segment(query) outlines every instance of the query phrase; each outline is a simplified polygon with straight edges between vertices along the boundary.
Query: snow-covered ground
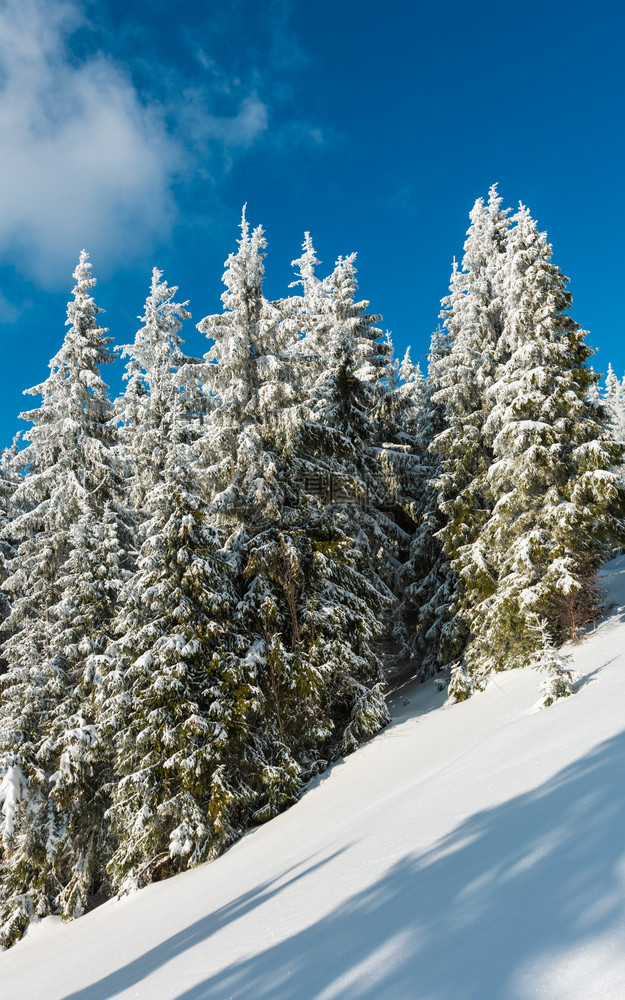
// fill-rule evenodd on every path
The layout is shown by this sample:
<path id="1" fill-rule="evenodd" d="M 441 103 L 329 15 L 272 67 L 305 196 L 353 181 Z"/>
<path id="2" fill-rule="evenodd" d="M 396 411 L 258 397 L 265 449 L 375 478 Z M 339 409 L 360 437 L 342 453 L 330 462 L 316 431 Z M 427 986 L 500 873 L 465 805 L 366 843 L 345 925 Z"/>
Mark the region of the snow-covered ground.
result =
<path id="1" fill-rule="evenodd" d="M 105 905 L 68 926 L 52 918 L 33 928 L 22 943 L 0 955 L 0 994 L 4 1000 L 103 1000 L 132 997 L 144 1000 L 451 1000 L 624 1000 L 625 986 L 625 555 L 607 565 L 603 576 L 609 600 L 617 605 L 574 652 L 574 668 L 582 674 L 577 695 L 537 712 L 539 675 L 529 670 L 496 675 L 487 691 L 460 705 L 447 707 L 432 683 L 399 691 L 393 702 L 394 723 L 378 737 L 316 780 L 297 805 L 265 826 L 252 831 L 216 862 Z"/>

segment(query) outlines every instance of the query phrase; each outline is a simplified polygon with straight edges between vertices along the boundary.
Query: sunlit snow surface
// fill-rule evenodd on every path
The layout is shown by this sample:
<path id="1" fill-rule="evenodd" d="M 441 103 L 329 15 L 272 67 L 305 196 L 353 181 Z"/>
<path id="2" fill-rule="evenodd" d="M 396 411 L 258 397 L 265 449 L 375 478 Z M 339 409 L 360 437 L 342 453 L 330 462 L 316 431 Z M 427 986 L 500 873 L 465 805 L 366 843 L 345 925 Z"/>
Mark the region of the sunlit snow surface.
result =
<path id="1" fill-rule="evenodd" d="M 297 805 L 262 828 L 254 830 L 218 861 L 104 906 L 68 926 L 52 918 L 33 928 L 24 942 L 0 956 L 0 994 L 4 1000 L 98 1000 L 133 997 L 148 1000 L 346 1000 L 352 998 L 418 1000 L 623 1000 L 625 993 L 625 556 L 607 565 L 603 576 L 609 600 L 618 605 L 575 651 L 575 669 L 581 673 L 579 694 L 542 711 L 535 710 L 540 676 L 529 670 L 497 675 L 485 693 L 457 706 L 445 706 L 433 683 L 402 690 L 394 699 L 394 723 L 385 732 L 315 781 Z"/>

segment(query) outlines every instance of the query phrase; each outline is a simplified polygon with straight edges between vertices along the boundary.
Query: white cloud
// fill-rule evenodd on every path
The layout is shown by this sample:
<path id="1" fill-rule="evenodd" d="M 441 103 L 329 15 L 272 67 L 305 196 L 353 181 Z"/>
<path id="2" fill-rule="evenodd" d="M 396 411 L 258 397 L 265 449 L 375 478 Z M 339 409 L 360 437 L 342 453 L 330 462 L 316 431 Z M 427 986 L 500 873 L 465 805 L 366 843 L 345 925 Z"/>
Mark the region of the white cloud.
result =
<path id="1" fill-rule="evenodd" d="M 0 250 L 6 261 L 17 255 L 21 269 L 50 284 L 63 274 L 85 244 L 109 256 L 131 251 L 169 225 L 174 210 L 168 187 L 181 153 L 165 130 L 158 116 L 142 105 L 128 77 L 114 64 L 99 54 L 81 62 L 70 62 L 65 44 L 69 34 L 80 22 L 80 11 L 74 4 L 35 0 L 5 0 L 0 6 Z"/>
<path id="2" fill-rule="evenodd" d="M 0 257 L 48 286 L 66 278 L 82 246 L 92 249 L 97 260 L 119 261 L 146 249 L 152 240 L 169 232 L 177 214 L 172 185 L 177 175 L 190 176 L 199 147 L 217 143 L 226 151 L 248 148 L 267 127 L 267 108 L 254 92 L 245 98 L 232 118 L 209 115 L 210 94 L 200 92 L 192 111 L 194 136 L 167 129 L 167 108 L 143 100 L 124 68 L 101 53 L 78 59 L 70 55 L 67 42 L 75 30 L 85 23 L 78 0 L 0 0 Z"/>
<path id="3" fill-rule="evenodd" d="M 217 144 L 227 159 L 233 150 L 249 148 L 259 136 L 268 129 L 268 114 L 266 104 L 260 99 L 255 91 L 243 99 L 237 113 L 231 117 L 219 117 L 210 113 L 206 93 L 198 90 L 185 92 L 183 100 L 177 110 L 179 120 L 184 126 L 185 133 L 193 144 L 202 151 Z"/>
<path id="4" fill-rule="evenodd" d="M 0 292 L 0 322 L 9 325 L 15 323 L 22 313 L 22 310 L 8 299 L 4 294 Z"/>

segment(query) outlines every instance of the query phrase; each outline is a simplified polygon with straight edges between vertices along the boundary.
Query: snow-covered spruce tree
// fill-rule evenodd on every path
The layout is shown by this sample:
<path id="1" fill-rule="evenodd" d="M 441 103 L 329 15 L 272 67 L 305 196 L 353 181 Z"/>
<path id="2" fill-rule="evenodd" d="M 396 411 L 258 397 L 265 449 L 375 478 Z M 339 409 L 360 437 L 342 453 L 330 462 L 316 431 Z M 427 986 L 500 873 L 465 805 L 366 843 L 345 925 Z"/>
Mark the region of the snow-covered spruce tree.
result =
<path id="1" fill-rule="evenodd" d="M 325 362 L 311 393 L 314 419 L 336 442 L 332 450 L 338 457 L 343 452 L 355 466 L 359 457 L 353 454 L 356 440 L 369 452 L 373 443 L 372 415 L 378 402 L 376 391 L 383 374 L 389 351 L 389 344 L 381 340 L 381 331 L 374 325 L 382 317 L 367 314 L 368 301 L 355 301 L 355 294 L 358 288 L 355 263 L 356 253 L 345 258 L 339 257 L 333 272 L 324 283 L 326 296 L 319 300 L 318 309 L 323 310 L 318 326 L 324 327 L 324 337 L 316 336 L 313 343 L 317 351 L 322 351 Z"/>
<path id="2" fill-rule="evenodd" d="M 618 379 L 609 363 L 604 386 L 602 391 L 598 393 L 598 401 L 604 406 L 608 426 L 613 437 L 618 444 L 625 446 L 625 376 L 622 381 Z M 614 469 L 625 482 L 625 464 L 621 463 Z"/>
<path id="3" fill-rule="evenodd" d="M 450 668 L 450 681 L 448 687 L 448 698 L 451 703 L 458 703 L 469 699 L 473 693 L 474 689 L 474 682 L 460 661 L 456 661 Z"/>
<path id="4" fill-rule="evenodd" d="M 536 635 L 535 647 L 536 651 L 531 662 L 545 676 L 540 686 L 540 696 L 539 707 L 544 708 L 549 707 L 554 701 L 573 695 L 573 674 L 570 668 L 571 656 L 563 654 L 554 644 L 549 623 L 545 620 L 536 615 L 533 624 Z"/>
<path id="5" fill-rule="evenodd" d="M 206 482 L 210 483 L 213 518 L 227 536 L 226 548 L 235 572 L 238 595 L 238 632 L 247 637 L 246 669 L 257 694 L 250 740 L 261 784 L 255 819 L 269 818 L 296 795 L 302 775 L 342 747 L 347 750 L 386 721 L 387 715 L 380 689 L 380 668 L 369 642 L 380 628 L 379 615 L 383 600 L 359 565 L 359 553 L 340 524 L 336 505 L 324 509 L 325 478 L 308 445 L 293 344 L 293 325 L 284 321 L 283 303 L 267 303 L 262 290 L 265 239 L 260 228 L 251 233 L 244 215 L 238 250 L 227 259 L 223 314 L 204 318 L 198 328 L 214 340 L 205 372 L 212 398 L 202 443 Z"/>
<path id="6" fill-rule="evenodd" d="M 308 374 L 308 383 L 317 377 L 327 353 L 329 331 L 332 324 L 332 316 L 326 308 L 327 293 L 327 282 L 317 276 L 316 272 L 321 261 L 318 260 L 310 233 L 306 231 L 302 249 L 302 255 L 291 262 L 296 271 L 296 277 L 289 287 L 301 289 L 300 293 L 283 302 L 286 323 L 290 326 L 293 337 L 293 351 L 301 353 L 304 371 Z"/>
<path id="7" fill-rule="evenodd" d="M 114 755 L 111 747 L 103 741 L 98 729 L 99 707 L 97 703 L 98 659 L 108 645 L 120 591 L 127 574 L 127 552 L 121 545 L 119 515 L 109 503 L 99 517 L 83 498 L 80 513 L 68 532 L 70 552 L 57 581 L 61 599 L 51 611 L 51 649 L 57 650 L 70 682 L 68 692 L 51 719 L 48 734 L 48 749 L 58 768 L 50 777 L 50 796 L 55 810 L 61 820 L 52 858 L 59 891 L 55 899 L 56 911 L 67 917 L 75 917 L 85 912 L 95 891 L 103 898 L 109 890 L 104 867 L 113 850 L 114 842 L 105 814 L 110 802 Z"/>
<path id="8" fill-rule="evenodd" d="M 446 375 L 446 359 L 449 352 L 449 338 L 444 330 L 438 329 L 432 335 L 428 357 L 428 371 L 421 390 L 415 432 L 416 450 L 420 463 L 413 492 L 417 499 L 415 518 L 417 525 L 410 547 L 409 558 L 401 573 L 401 581 L 404 586 L 401 613 L 406 626 L 413 655 L 419 663 L 418 674 L 423 681 L 441 668 L 440 651 L 443 628 L 450 619 L 457 580 L 438 533 L 446 524 L 443 512 L 439 507 L 438 493 L 435 487 L 440 472 L 441 458 L 433 451 L 432 443 L 445 427 L 444 408 L 438 393 L 441 388 L 441 377 Z"/>
<path id="9" fill-rule="evenodd" d="M 374 500 L 371 510 L 387 538 L 386 545 L 380 547 L 384 569 L 381 574 L 395 596 L 392 618 L 393 623 L 382 644 L 389 669 L 403 668 L 407 660 L 414 658 L 414 619 L 403 612 L 407 581 L 412 584 L 414 577 L 409 571 L 411 547 L 423 507 L 426 467 L 420 444 L 422 414 L 427 392 L 420 365 L 413 365 L 408 348 L 401 362 L 395 358 L 391 335 L 386 333 L 388 352 L 382 378 L 376 385 L 376 405 L 373 411 L 374 445 L 376 488 L 372 493 Z"/>
<path id="10" fill-rule="evenodd" d="M 592 352 L 584 342 L 585 334 L 568 314 L 571 301 L 566 279 L 551 260 L 551 246 L 522 206 L 508 237 L 502 297 L 503 327 L 498 346 L 499 364 L 493 384 L 485 388 L 484 411 L 488 414 L 481 431 L 484 449 L 492 450 L 492 462 L 477 473 L 472 490 L 485 498 L 474 534 L 458 549 L 453 565 L 460 577 L 460 607 L 470 635 L 464 658 L 470 675 L 477 679 L 490 671 L 534 662 L 541 633 L 535 626 L 536 615 L 547 622 L 553 642 L 576 637 L 579 628 L 599 613 L 594 577 L 598 566 L 623 533 L 624 494 L 610 468 L 622 453 L 605 427 L 601 408 L 589 401 L 589 391 L 597 378 L 587 364 Z"/>
<path id="11" fill-rule="evenodd" d="M 116 780 L 109 814 L 118 845 L 108 868 L 114 890 L 140 885 L 204 861 L 229 843 L 244 824 L 252 792 L 246 783 L 249 764 L 246 754 L 250 708 L 256 698 L 236 651 L 242 641 L 234 634 L 231 620 L 234 603 L 230 568 L 219 550 L 217 535 L 207 522 L 207 508 L 186 450 L 181 445 L 168 447 L 169 457 L 161 471 L 161 480 L 145 496 L 145 539 L 138 557 L 136 573 L 125 583 L 113 641 L 98 662 L 102 711 L 100 725 L 105 738 L 114 744 Z"/>
<path id="12" fill-rule="evenodd" d="M 69 589 L 75 525 L 82 523 L 90 533 L 109 502 L 117 520 L 119 512 L 115 490 L 119 480 L 114 452 L 115 422 L 99 367 L 111 359 L 105 330 L 96 323 L 99 310 L 90 294 L 94 283 L 85 251 L 74 273 L 76 284 L 68 307 L 67 334 L 45 381 L 27 392 L 43 397 L 39 407 L 21 415 L 34 424 L 24 438 L 29 442 L 18 458 L 26 473 L 14 493 L 20 509 L 9 529 L 18 551 L 8 564 L 8 577 L 3 586 L 13 604 L 5 626 L 9 634 L 1 649 L 8 670 L 0 679 L 0 780 L 2 784 L 2 816 L 3 873 L 0 894 L 0 940 L 7 945 L 20 936 L 31 917 L 58 911 L 71 916 L 83 907 L 86 893 L 97 891 L 98 864 L 84 844 L 94 814 L 87 802 L 98 791 L 91 764 L 86 758 L 93 718 L 84 707 L 89 699 L 83 674 L 84 655 L 98 640 L 90 622 L 84 631 L 73 622 L 71 640 L 61 627 L 63 591 Z M 83 876 L 90 886 L 75 893 L 67 889 L 81 866 L 90 871 Z M 81 823 L 84 836 L 71 844 L 68 839 Z M 79 818 L 76 808 L 79 800 L 86 810 Z M 66 766 L 68 752 L 73 762 Z"/>
<path id="13" fill-rule="evenodd" d="M 290 407 L 287 414 L 296 432 L 289 438 L 289 451 L 307 460 L 303 482 L 317 485 L 313 491 L 329 505 L 343 532 L 353 540 L 374 588 L 389 599 L 379 652 L 395 662 L 407 652 L 404 624 L 395 613 L 397 601 L 394 596 L 400 564 L 406 556 L 414 523 L 412 517 L 415 457 L 412 430 L 420 392 L 420 371 L 407 356 L 402 364 L 395 360 L 389 335 L 381 342 L 381 331 L 373 325 L 380 318 L 367 315 L 368 301 L 357 302 L 355 256 L 338 260 L 333 272 L 321 281 L 316 274 L 317 260 L 310 234 L 306 234 L 301 257 L 293 262 L 298 277 L 291 287 L 301 286 L 302 294 L 282 302 L 285 326 L 297 336 L 291 356 L 295 377 L 294 386 L 298 404 Z"/>
<path id="14" fill-rule="evenodd" d="M 383 590 L 386 586 L 390 595 L 396 583 L 400 550 L 407 549 L 413 524 L 409 511 L 416 459 L 411 424 L 420 382 L 408 360 L 403 370 L 410 375 L 407 387 L 399 389 L 399 369 L 393 362 L 390 340 L 384 340 L 376 324 L 381 317 L 367 314 L 368 301 L 356 301 L 357 279 L 354 254 L 339 258 L 331 275 L 323 281 L 325 295 L 317 294 L 316 308 L 319 318 L 309 352 L 324 350 L 317 365 L 317 374 L 307 387 L 301 434 L 306 447 L 338 499 L 342 499 L 343 530 L 356 541 Z"/>
<path id="15" fill-rule="evenodd" d="M 130 497 L 135 509 L 140 510 L 147 493 L 161 479 L 170 443 L 189 443 L 198 432 L 193 420 L 201 409 L 199 375 L 199 365 L 195 359 L 188 357 L 180 350 L 182 321 L 191 317 L 185 305 L 173 301 L 178 287 L 169 287 L 162 279 L 162 272 L 154 268 L 143 315 L 139 317 L 143 325 L 137 332 L 134 343 L 121 348 L 121 357 L 130 357 L 124 377 L 127 381 L 125 391 L 115 404 L 120 421 L 120 449 L 129 483 Z"/>
<path id="16" fill-rule="evenodd" d="M 501 208 L 502 200 L 494 185 L 490 190 L 488 204 L 479 198 L 471 213 L 462 266 L 454 264 L 449 295 L 443 302 L 442 318 L 449 345 L 438 362 L 436 371 L 437 389 L 431 400 L 440 410 L 443 425 L 431 442 L 430 450 L 439 460 L 431 487 L 443 523 L 437 532 L 446 558 L 458 573 L 462 566 L 456 562 L 463 547 L 475 540 L 490 511 L 490 500 L 484 493 L 482 476 L 492 462 L 492 451 L 482 430 L 487 413 L 487 392 L 494 380 L 503 325 L 503 290 L 509 222 L 507 210 Z M 439 641 L 438 662 L 444 666 L 461 654 L 468 637 L 467 624 L 462 612 L 464 601 L 462 577 L 456 583 L 454 600 L 451 607 L 446 599 L 435 605 L 432 601 L 440 585 L 438 578 L 442 570 L 444 588 L 448 569 L 440 567 L 430 585 L 432 593 L 427 600 L 435 621 L 428 622 L 427 633 Z"/>
<path id="17" fill-rule="evenodd" d="M 407 541 L 406 529 L 396 522 L 398 513 L 413 526 L 400 504 L 408 505 L 401 486 L 409 479 L 412 445 L 410 428 L 421 376 L 406 357 L 402 366 L 393 360 L 390 338 L 380 343 L 381 333 L 373 324 L 380 318 L 366 314 L 368 301 L 355 302 L 356 282 L 355 254 L 338 260 L 333 272 L 321 281 L 315 276 L 317 261 L 312 241 L 307 232 L 301 258 L 293 262 L 298 278 L 292 286 L 302 286 L 302 295 L 288 300 L 285 327 L 300 334 L 291 351 L 291 365 L 295 367 L 296 400 L 281 411 L 279 425 L 281 446 L 295 475 L 289 481 L 301 484 L 299 490 L 291 488 L 287 503 L 296 503 L 300 528 L 320 532 L 316 540 L 325 548 L 334 532 L 333 546 L 335 565 L 326 561 L 328 581 L 316 574 L 301 589 L 313 593 L 320 584 L 325 591 L 332 576 L 352 576 L 352 588 L 342 591 L 343 611 L 355 621 L 368 604 L 373 616 L 368 623 L 361 621 L 358 626 L 371 636 L 381 631 L 380 612 L 384 610 L 388 619 L 394 596 L 380 574 L 381 567 L 393 581 L 399 546 Z M 379 668 L 368 652 L 367 681 L 379 679 Z M 385 715 L 380 706 L 375 712 L 376 726 Z M 355 644 L 353 652 L 360 657 L 365 650 Z M 364 595 L 365 604 L 353 601 L 356 594 Z M 346 562 L 345 542 L 353 552 Z M 382 547 L 390 557 L 388 561 L 381 555 Z"/>
<path id="18" fill-rule="evenodd" d="M 409 347 L 401 361 L 395 357 L 391 334 L 386 332 L 385 343 L 388 352 L 382 371 L 382 378 L 377 381 L 375 406 L 372 413 L 374 436 L 374 449 L 379 469 L 380 493 L 389 509 L 395 509 L 393 503 L 401 497 L 406 508 L 414 514 L 414 505 L 421 488 L 415 484 L 424 471 L 419 446 L 420 424 L 425 392 L 424 382 L 420 366 L 412 363 Z"/>
<path id="19" fill-rule="evenodd" d="M 354 539 L 369 566 L 373 585 L 390 596 L 397 588 L 401 564 L 406 558 L 414 525 L 415 491 L 420 465 L 414 437 L 422 390 L 421 370 L 410 362 L 409 351 L 401 364 L 394 356 L 389 333 L 384 341 L 375 324 L 379 318 L 367 314 L 368 301 L 356 301 L 355 255 L 339 259 L 332 273 L 320 281 L 315 272 L 318 263 L 310 237 L 307 233 L 301 258 L 293 262 L 303 294 L 287 300 L 292 310 L 286 318 L 300 333 L 296 357 L 302 403 L 298 413 L 299 451 L 310 458 L 309 478 L 325 484 L 326 497 L 338 498 L 343 530 Z M 405 626 L 394 610 L 388 617 L 382 649 L 396 661 L 408 651 Z"/>
<path id="20" fill-rule="evenodd" d="M 260 479 L 257 494 L 249 498 L 247 485 L 239 491 L 239 453 L 242 445 L 244 454 L 250 454 L 262 446 L 262 428 L 270 424 L 284 407 L 293 402 L 292 375 L 288 354 L 293 342 L 293 333 L 282 321 L 282 312 L 279 306 L 266 300 L 263 294 L 264 250 L 266 243 L 261 226 L 250 233 L 244 206 L 238 252 L 229 255 L 223 279 L 226 289 L 222 296 L 223 313 L 205 317 L 198 325 L 198 329 L 214 342 L 206 357 L 202 373 L 204 382 L 210 393 L 210 417 L 204 429 L 201 446 L 208 482 L 215 492 L 222 492 L 225 485 L 229 485 L 227 496 L 222 497 L 222 501 L 242 512 L 246 495 L 252 502 L 246 513 L 251 520 L 266 507 Z M 249 439 L 240 440 L 241 433 L 250 435 Z"/>

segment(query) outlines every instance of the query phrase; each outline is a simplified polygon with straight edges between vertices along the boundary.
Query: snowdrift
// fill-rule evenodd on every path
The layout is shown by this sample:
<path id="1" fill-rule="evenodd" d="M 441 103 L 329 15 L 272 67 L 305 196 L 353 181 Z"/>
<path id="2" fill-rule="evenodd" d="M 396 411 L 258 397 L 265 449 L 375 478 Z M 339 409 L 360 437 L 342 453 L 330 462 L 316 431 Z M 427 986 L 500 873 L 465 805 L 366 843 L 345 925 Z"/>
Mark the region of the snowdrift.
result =
<path id="1" fill-rule="evenodd" d="M 7 1000 L 331 1000 L 623 1000 L 625 991 L 625 558 L 608 563 L 602 575 L 610 612 L 573 651 L 578 694 L 540 712 L 536 708 L 540 675 L 528 670 L 497 674 L 485 692 L 464 703 L 449 707 L 433 683 L 401 689 L 392 700 L 393 724 L 374 740 L 315 780 L 297 805 L 265 826 L 251 831 L 216 862 L 104 905 L 70 925 L 51 918 L 31 928 L 24 941 L 0 956 L 0 995 Z"/>

